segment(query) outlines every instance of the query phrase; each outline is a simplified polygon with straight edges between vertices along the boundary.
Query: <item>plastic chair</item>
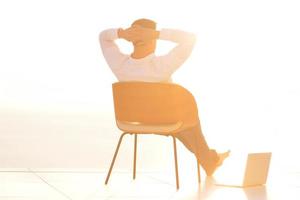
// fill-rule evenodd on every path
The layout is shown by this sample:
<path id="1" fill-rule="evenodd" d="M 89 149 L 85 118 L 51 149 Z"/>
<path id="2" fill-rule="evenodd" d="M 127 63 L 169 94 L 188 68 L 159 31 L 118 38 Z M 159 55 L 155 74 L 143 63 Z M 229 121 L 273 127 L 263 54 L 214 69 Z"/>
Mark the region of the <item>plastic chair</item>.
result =
<path id="1" fill-rule="evenodd" d="M 118 128 L 124 132 L 120 137 L 118 144 L 112 160 L 108 174 L 106 178 L 105 184 L 107 184 L 123 137 L 127 134 L 134 134 L 134 150 L 133 173 L 133 180 L 136 176 L 136 164 L 137 142 L 137 134 L 157 134 L 165 136 L 171 136 L 173 139 L 175 164 L 176 186 L 179 190 L 179 182 L 177 158 L 176 139 L 174 134 L 182 130 L 195 126 L 198 122 L 198 113 L 196 103 L 192 94 L 180 85 L 172 83 L 156 83 L 131 81 L 129 82 L 117 82 L 112 85 L 116 123 Z M 198 181 L 200 184 L 200 169 L 197 161 Z"/>

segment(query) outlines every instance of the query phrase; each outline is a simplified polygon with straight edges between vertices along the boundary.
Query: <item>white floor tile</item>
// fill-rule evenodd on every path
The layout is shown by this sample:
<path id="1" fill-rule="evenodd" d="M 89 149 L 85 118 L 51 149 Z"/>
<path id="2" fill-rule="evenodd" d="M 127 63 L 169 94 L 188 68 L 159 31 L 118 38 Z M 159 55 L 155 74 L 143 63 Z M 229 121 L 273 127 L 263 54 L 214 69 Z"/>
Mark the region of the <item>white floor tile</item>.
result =
<path id="1" fill-rule="evenodd" d="M 33 174 L 28 172 L 29 173 L 17 172 L 0 172 L 0 199 L 4 199 L 25 198 L 41 198 L 39 199 L 50 198 L 59 200 L 63 200 L 66 199 L 64 196 L 52 188 L 40 179 Z"/>
<path id="2" fill-rule="evenodd" d="M 48 172 L 50 173 L 55 172 L 59 172 L 59 173 L 63 172 L 68 173 L 68 172 L 77 173 L 104 173 L 105 171 L 98 168 L 30 168 L 29 171 L 38 172 Z"/>
<path id="3" fill-rule="evenodd" d="M 296 200 L 300 199 L 300 173 L 293 173 L 274 176 L 274 172 L 270 178 L 266 186 L 247 188 L 234 188 L 215 186 L 213 178 L 207 178 L 203 175 L 201 184 L 199 185 L 195 175 L 185 179 L 185 173 L 180 173 L 180 189 L 176 191 L 175 182 L 175 178 L 172 174 L 150 173 L 137 173 L 136 179 L 132 181 L 132 173 L 122 173 L 114 171 L 111 175 L 108 185 L 104 184 L 106 173 L 88 172 L 59 172 L 37 172 L 33 173 L 11 172 L 0 172 L 0 200 L 63 200 L 67 199 L 80 200 L 143 200 L 161 200 L 221 200 L 225 199 L 236 200 Z"/>
<path id="4" fill-rule="evenodd" d="M 152 199 L 160 199 L 158 198 L 166 199 L 170 198 L 172 194 L 176 191 L 175 185 L 171 185 L 149 177 L 147 173 L 137 173 L 135 181 L 132 178 L 132 173 L 113 173 L 110 178 L 108 183 L 105 187 L 106 191 L 110 198 L 114 199 L 127 198 L 132 198 L 145 199 L 143 198 Z M 92 199 L 96 199 L 103 196 L 103 194 L 99 188 L 95 194 Z"/>
<path id="5" fill-rule="evenodd" d="M 157 196 L 149 197 L 132 197 L 128 196 L 130 197 L 112 197 L 107 199 L 110 200 L 167 200 L 170 198 L 162 197 L 155 197 Z M 95 199 L 91 199 L 94 200 L 98 200 L 96 197 Z"/>
<path id="6" fill-rule="evenodd" d="M 17 197 L 9 196 L 0 196 L 0 200 L 51 200 L 55 199 L 56 200 L 56 199 L 60 200 L 64 200 L 67 198 L 59 198 L 61 197 L 57 198 L 52 196 L 48 197 L 42 196 L 35 196 L 37 197 L 32 196 L 28 197 L 30 196 L 15 196 Z"/>
<path id="7" fill-rule="evenodd" d="M 27 172 L 30 171 L 26 168 L 0 168 L 0 172 Z"/>
<path id="8" fill-rule="evenodd" d="M 37 172 L 36 174 L 48 183 L 56 188 L 60 191 L 62 191 L 68 196 L 72 199 L 76 200 L 77 199 L 83 200 L 88 199 L 97 191 L 99 191 L 103 194 L 102 197 L 108 197 L 109 195 L 106 190 L 104 186 L 104 173 L 96 173 L 88 172 L 84 173 L 76 172 L 63 172 L 65 173 L 57 172 Z"/>

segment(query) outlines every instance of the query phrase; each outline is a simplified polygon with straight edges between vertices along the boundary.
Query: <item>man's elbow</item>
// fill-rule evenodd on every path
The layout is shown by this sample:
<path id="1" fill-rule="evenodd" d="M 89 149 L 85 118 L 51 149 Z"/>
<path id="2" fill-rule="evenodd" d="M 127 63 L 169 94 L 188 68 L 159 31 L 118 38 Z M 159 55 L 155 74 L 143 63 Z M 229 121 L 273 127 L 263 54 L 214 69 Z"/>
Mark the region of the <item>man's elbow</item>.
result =
<path id="1" fill-rule="evenodd" d="M 105 31 L 100 32 L 98 38 L 99 42 L 102 48 L 103 47 L 108 46 L 112 41 L 111 37 L 110 36 L 110 32 L 112 31 L 107 30 L 103 30 Z"/>
<path id="2" fill-rule="evenodd" d="M 103 32 L 102 30 L 99 34 L 98 38 L 100 42 L 100 43 L 104 41 L 106 37 L 105 38 L 106 33 L 105 29 Z"/>
<path id="3" fill-rule="evenodd" d="M 193 47 L 195 45 L 197 38 L 195 34 L 191 33 L 190 34 L 187 40 L 187 45 L 189 45 Z"/>
<path id="4" fill-rule="evenodd" d="M 105 30 L 101 32 L 100 31 L 99 37 L 100 43 L 107 42 L 105 41 L 109 42 L 112 42 L 117 39 L 118 39 L 118 34 L 117 29 L 109 29 Z"/>
<path id="5" fill-rule="evenodd" d="M 195 34 L 190 33 L 189 37 L 186 39 L 184 44 L 182 44 L 182 50 L 180 56 L 183 60 L 184 59 L 188 58 L 193 50 L 196 43 L 197 38 Z"/>

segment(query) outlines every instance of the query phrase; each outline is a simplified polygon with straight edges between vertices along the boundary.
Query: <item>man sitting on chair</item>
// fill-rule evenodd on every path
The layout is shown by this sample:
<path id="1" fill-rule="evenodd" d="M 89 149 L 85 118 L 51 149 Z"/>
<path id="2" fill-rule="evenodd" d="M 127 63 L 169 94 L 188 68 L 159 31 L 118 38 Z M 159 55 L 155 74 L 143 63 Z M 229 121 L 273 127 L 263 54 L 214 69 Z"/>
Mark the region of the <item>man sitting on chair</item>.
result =
<path id="1" fill-rule="evenodd" d="M 160 31 L 156 31 L 156 24 L 154 21 L 147 19 L 138 19 L 132 23 L 131 27 L 124 29 L 120 28 L 116 29 L 111 29 L 105 30 L 100 33 L 100 42 L 103 54 L 109 66 L 119 81 L 134 81 L 157 82 L 172 82 L 171 76 L 185 61 L 189 56 L 194 46 L 196 39 L 194 34 L 178 30 L 170 29 L 163 29 Z M 175 134 L 174 136 L 180 140 L 196 157 L 198 161 L 205 171 L 208 176 L 212 175 L 218 166 L 220 166 L 224 160 L 229 155 L 229 151 L 224 153 L 218 153 L 214 150 L 210 149 L 202 133 L 200 123 L 194 127 Z M 171 41 L 178 44 L 167 54 L 162 56 L 157 56 L 154 54 L 156 47 L 156 42 L 158 39 Z M 132 43 L 134 47 L 134 51 L 130 55 L 122 54 L 114 41 L 120 38 Z"/>

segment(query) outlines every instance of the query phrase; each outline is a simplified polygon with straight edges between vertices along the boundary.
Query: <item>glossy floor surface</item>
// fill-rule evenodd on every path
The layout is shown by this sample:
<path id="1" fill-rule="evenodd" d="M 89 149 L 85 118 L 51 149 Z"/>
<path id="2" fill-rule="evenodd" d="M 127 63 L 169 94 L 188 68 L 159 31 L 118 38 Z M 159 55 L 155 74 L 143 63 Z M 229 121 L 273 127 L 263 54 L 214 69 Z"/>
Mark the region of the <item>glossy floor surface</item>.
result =
<path id="1" fill-rule="evenodd" d="M 187 173 L 180 173 L 180 189 L 176 190 L 174 174 L 170 173 L 154 172 L 138 172 L 135 180 L 132 179 L 132 172 L 113 171 L 107 186 L 104 183 L 106 176 L 106 172 L 94 170 L 73 170 L 69 169 L 57 170 L 45 169 L 41 170 L 29 169 L 0 169 L 0 200 L 66 200 L 70 199 L 79 200 L 114 200 L 119 199 L 126 200 L 145 199 L 149 200 L 152 199 L 165 200 L 172 199 L 197 200 L 201 199 L 206 200 L 221 200 L 225 199 L 236 200 L 295 200 L 300 199 L 300 173 L 295 172 L 293 173 L 280 174 L 279 171 L 276 176 L 271 174 L 266 185 L 264 186 L 248 188 L 235 188 L 216 186 L 214 183 L 214 178 L 207 178 L 202 172 L 202 180 L 199 186 L 197 176 L 192 177 Z"/>

